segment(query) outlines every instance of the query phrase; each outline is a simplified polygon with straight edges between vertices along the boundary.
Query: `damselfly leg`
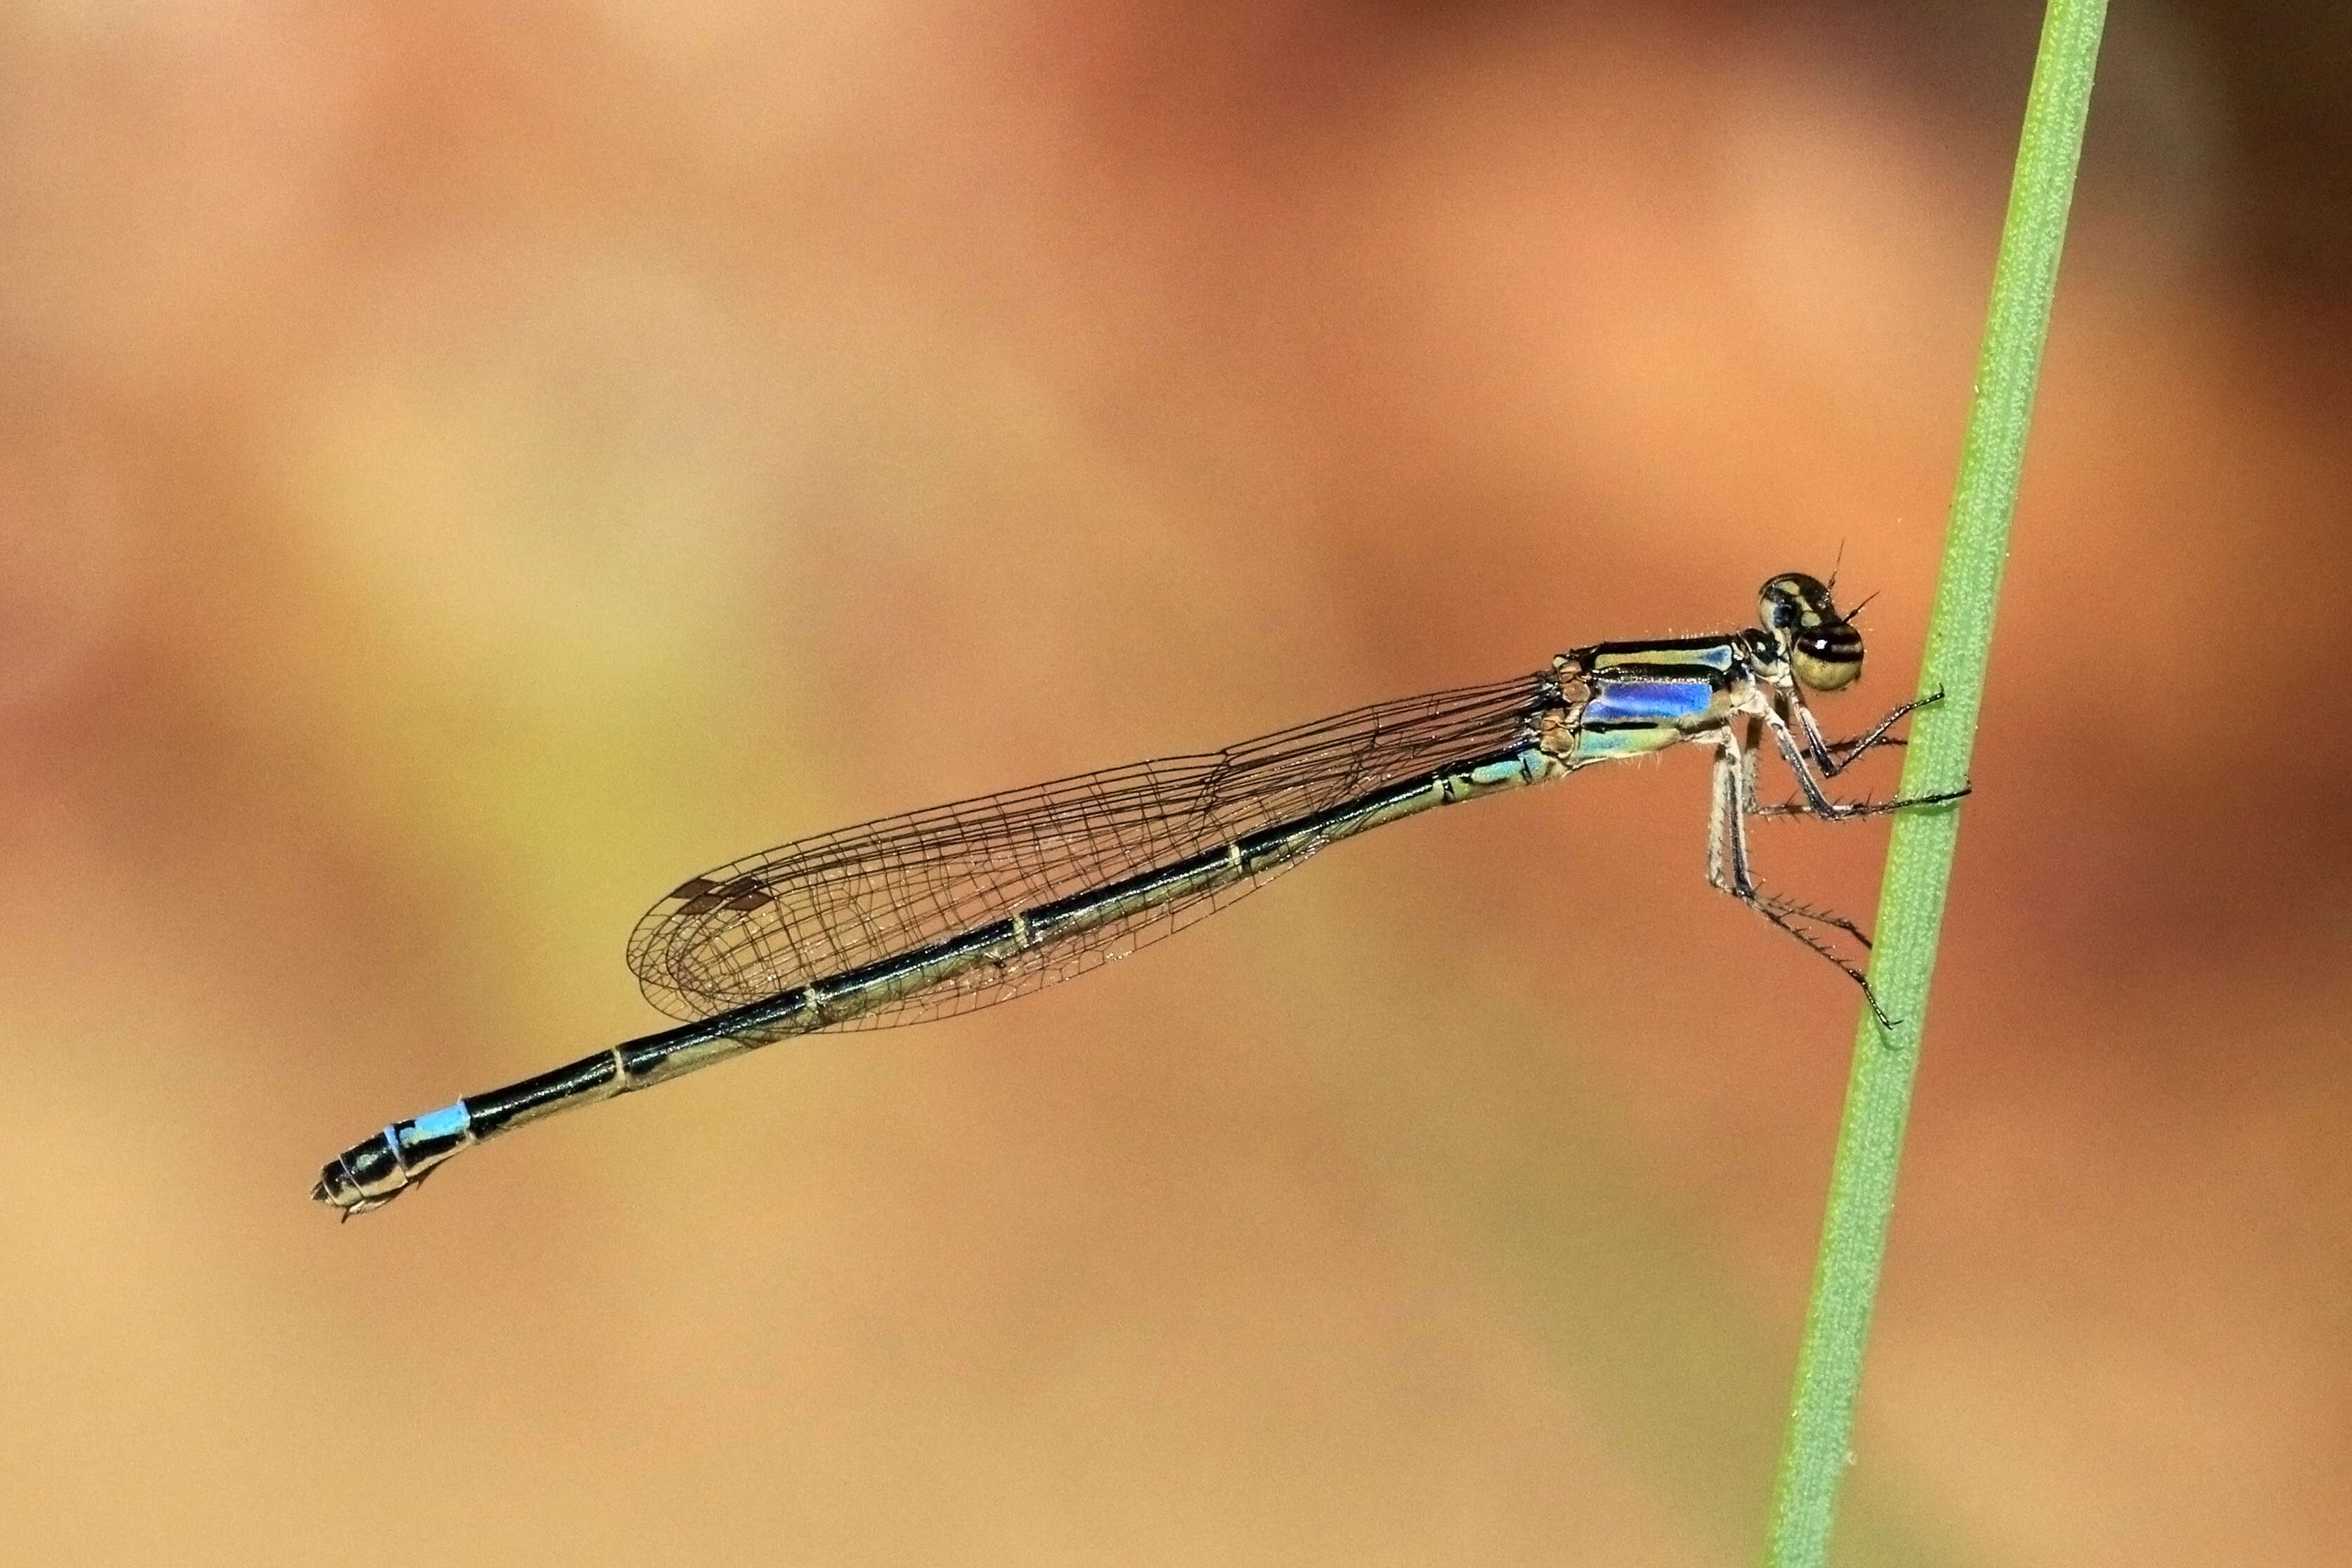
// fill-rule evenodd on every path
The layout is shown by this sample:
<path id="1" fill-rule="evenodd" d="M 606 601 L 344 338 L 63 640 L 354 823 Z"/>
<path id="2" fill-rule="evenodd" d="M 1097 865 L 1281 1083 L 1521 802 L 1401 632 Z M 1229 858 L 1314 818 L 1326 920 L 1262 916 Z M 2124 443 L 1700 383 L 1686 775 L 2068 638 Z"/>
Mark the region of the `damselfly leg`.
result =
<path id="1" fill-rule="evenodd" d="M 1835 777 L 1862 755 L 1880 746 L 1902 747 L 1906 743 L 1903 737 L 1890 734 L 1894 726 L 1915 711 L 1942 701 L 1945 694 L 1940 690 L 1901 704 L 1884 716 L 1876 726 L 1860 737 L 1841 740 L 1825 740 L 1810 708 L 1800 706 L 1797 710 L 1806 737 L 1807 747 L 1824 777 Z"/>
<path id="2" fill-rule="evenodd" d="M 1969 792 L 1966 789 L 1879 800 L 1835 800 L 1823 789 L 1823 779 L 1834 777 L 1874 747 L 1903 745 L 1891 728 L 1908 714 L 1942 699 L 1941 691 L 1899 705 L 1863 736 L 1848 741 L 1825 740 L 1809 707 L 1800 701 L 1785 704 L 1797 719 L 1792 727 L 1776 706 L 1751 716 L 1738 737 L 1727 726 L 1715 763 L 1715 804 L 1710 825 L 1708 881 L 1832 964 L 1857 984 L 1881 1027 L 1892 1031 L 1899 1023 L 1885 1011 L 1864 971 L 1807 926 L 1824 926 L 1845 933 L 1868 950 L 1872 938 L 1858 924 L 1834 912 L 1761 892 L 1754 878 L 1746 829 L 1747 818 L 1801 816 L 1827 821 L 1844 821 L 1957 800 Z M 1800 793 L 1779 806 L 1760 806 L 1754 791 L 1763 732 L 1769 727 L 1777 750 L 1798 783 Z"/>

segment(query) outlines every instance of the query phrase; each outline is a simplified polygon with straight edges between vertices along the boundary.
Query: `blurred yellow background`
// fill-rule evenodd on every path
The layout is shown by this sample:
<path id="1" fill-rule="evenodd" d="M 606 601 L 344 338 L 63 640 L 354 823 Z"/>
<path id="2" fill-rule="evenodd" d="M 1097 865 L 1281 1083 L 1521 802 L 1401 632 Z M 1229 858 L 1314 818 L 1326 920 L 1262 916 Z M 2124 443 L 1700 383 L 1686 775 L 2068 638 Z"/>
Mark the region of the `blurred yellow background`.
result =
<path id="1" fill-rule="evenodd" d="M 372 1128 L 661 1026 L 618 961 L 631 923 L 686 874 L 786 839 L 967 794 L 1239 738 L 1360 703 L 1517 674 L 1579 643 L 1746 625 L 1761 580 L 1797 568 L 1871 591 L 1872 676 L 1825 711 L 1848 729 L 1911 690 L 2037 16 L 2032 7 L 1247 5 L 79 5 L 37 0 L 0 22 L 0 1525 L 16 1563 L 1742 1563 L 1759 1541 L 1858 999 L 1848 983 L 1704 885 L 1705 766 L 1681 755 L 1419 821 L 1350 845 L 1181 939 L 1037 998 L 927 1027 L 804 1041 L 498 1143 L 386 1213 L 341 1228 L 304 1197 L 320 1162 Z M 2117 7 L 2063 280 L 1837 1556 L 1847 1564 L 2352 1563 L 2352 853 L 2341 641 L 2352 599 L 2352 85 L 2339 7 Z M 1866 915 L 1884 830 L 1762 829 L 1768 882 Z"/>

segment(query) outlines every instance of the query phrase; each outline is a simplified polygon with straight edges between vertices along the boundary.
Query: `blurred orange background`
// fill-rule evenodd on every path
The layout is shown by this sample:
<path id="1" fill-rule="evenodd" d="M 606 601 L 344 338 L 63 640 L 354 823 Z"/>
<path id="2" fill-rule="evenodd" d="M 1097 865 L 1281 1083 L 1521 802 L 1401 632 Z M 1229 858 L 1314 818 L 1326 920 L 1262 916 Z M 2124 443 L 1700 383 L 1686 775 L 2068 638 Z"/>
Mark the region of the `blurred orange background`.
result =
<path id="1" fill-rule="evenodd" d="M 1362 702 L 1510 675 L 1578 643 L 1746 625 L 1761 580 L 1797 568 L 1869 591 L 1874 675 L 1825 711 L 1848 729 L 1911 690 L 2038 15 L 2032 6 L 1206 5 L 24 5 L 0 24 L 0 1518 L 19 1563 L 1737 1563 L 1760 1541 L 1858 1000 L 1848 983 L 1704 885 L 1701 759 L 1602 770 L 1355 842 L 1181 939 L 1038 998 L 931 1026 L 801 1042 L 498 1143 L 388 1212 L 343 1228 L 304 1197 L 321 1161 L 374 1127 L 661 1026 L 617 959 L 633 920 L 687 873 L 804 832 L 1148 755 L 1203 749 Z M 2118 6 L 2092 117 L 1836 1557 L 1855 1565 L 2352 1563 L 2352 840 L 2339 641 L 2352 606 L 2352 79 L 2340 7 Z M 1769 883 L 1866 915 L 1884 830 L 1761 829 Z"/>

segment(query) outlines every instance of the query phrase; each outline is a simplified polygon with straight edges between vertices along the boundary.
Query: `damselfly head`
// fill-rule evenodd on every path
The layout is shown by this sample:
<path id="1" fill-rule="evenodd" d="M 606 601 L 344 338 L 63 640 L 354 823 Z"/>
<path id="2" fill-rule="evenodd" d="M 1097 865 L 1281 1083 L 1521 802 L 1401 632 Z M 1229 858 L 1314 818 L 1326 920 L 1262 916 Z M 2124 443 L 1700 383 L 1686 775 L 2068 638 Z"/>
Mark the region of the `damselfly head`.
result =
<path id="1" fill-rule="evenodd" d="M 1860 632 L 1836 607 L 1828 586 L 1809 575 L 1790 573 L 1768 580 L 1759 592 L 1759 614 L 1763 627 L 1770 633 L 1787 659 L 1795 679 L 1806 689 L 1820 692 L 1837 691 L 1853 683 L 1863 671 L 1864 645 Z"/>

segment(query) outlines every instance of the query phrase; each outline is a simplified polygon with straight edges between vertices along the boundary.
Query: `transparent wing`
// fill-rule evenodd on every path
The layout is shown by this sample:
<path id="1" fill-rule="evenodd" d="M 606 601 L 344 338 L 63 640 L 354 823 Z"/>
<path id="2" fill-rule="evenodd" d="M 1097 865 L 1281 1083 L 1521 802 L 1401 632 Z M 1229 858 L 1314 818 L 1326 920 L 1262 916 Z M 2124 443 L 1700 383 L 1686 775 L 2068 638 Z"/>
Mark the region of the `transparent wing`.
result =
<path id="1" fill-rule="evenodd" d="M 627 959 L 649 1000 L 674 1018 L 701 1019 L 1181 859 L 1456 761 L 1515 745 L 1547 688 L 1538 675 L 1361 707 L 1209 754 L 1156 759 L 932 808 L 804 839 L 715 868 L 673 890 L 641 918 L 628 944 Z M 1074 935 L 859 1016 L 842 1028 L 894 1026 L 992 1005 L 1135 950 L 1244 895 L 1312 852 L 1312 844 L 1248 880 Z"/>

